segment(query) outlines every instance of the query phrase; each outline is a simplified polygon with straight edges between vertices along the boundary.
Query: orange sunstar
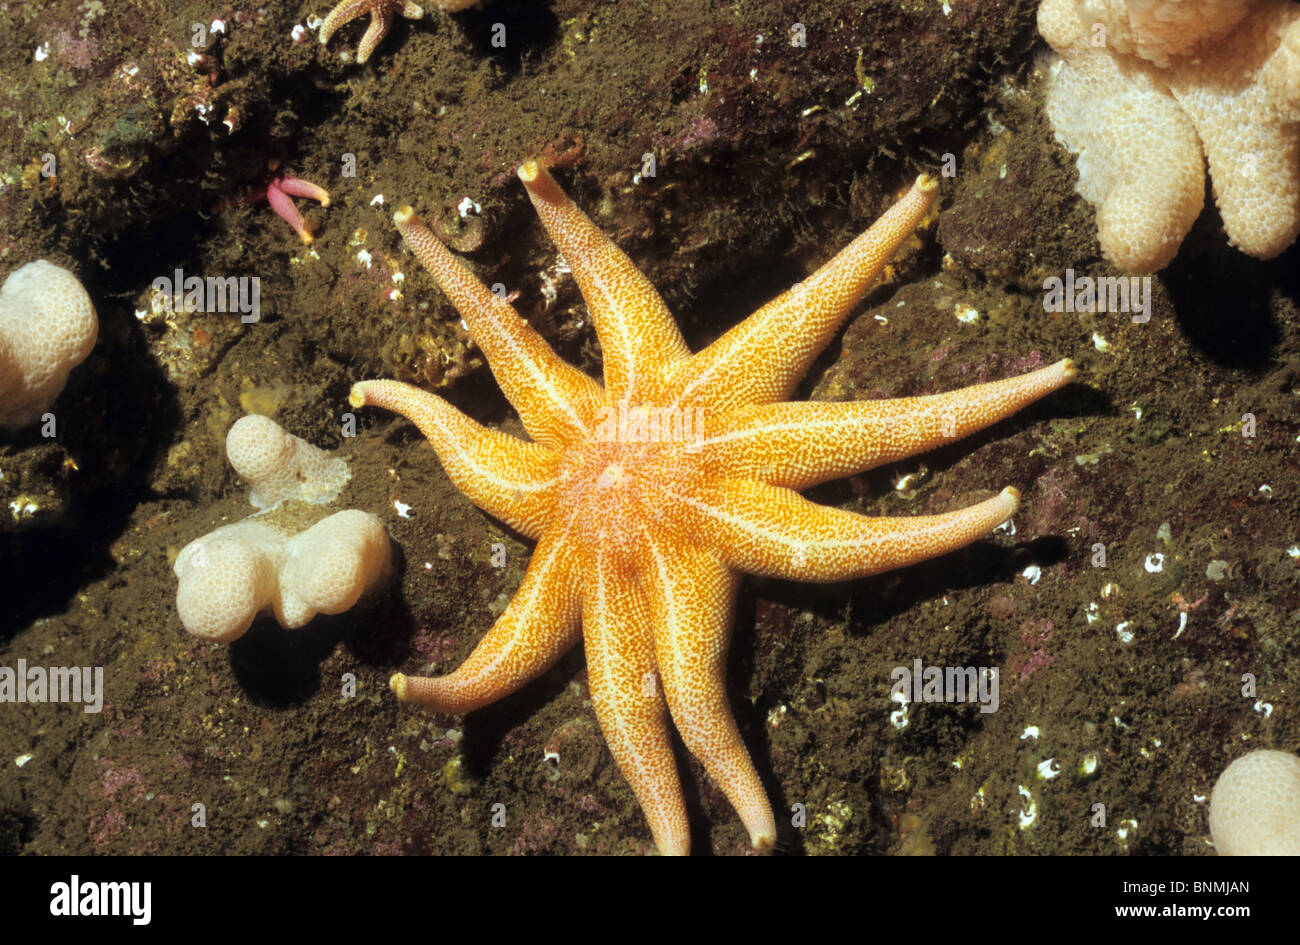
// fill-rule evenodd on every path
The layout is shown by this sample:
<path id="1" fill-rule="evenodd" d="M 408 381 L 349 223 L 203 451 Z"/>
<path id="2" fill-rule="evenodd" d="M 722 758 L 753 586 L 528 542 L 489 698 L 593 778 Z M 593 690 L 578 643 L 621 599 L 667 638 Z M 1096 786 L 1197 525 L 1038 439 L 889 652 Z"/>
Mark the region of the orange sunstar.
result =
<path id="1" fill-rule="evenodd" d="M 937 515 L 885 519 L 817 505 L 797 491 L 918 453 L 990 425 L 1070 382 L 1076 371 L 1069 359 L 1021 376 L 932 396 L 846 403 L 786 402 L 796 384 L 935 201 L 937 182 L 924 175 L 876 223 L 820 269 L 696 354 L 690 351 L 661 297 L 631 262 L 563 192 L 540 163 L 527 160 L 517 173 L 583 293 L 604 353 L 604 385 L 562 361 L 510 305 L 485 288 L 405 206 L 394 217 L 399 231 L 463 316 L 533 442 L 480 426 L 434 394 L 397 381 L 365 381 L 352 387 L 351 404 L 395 410 L 415 423 L 432 444 L 452 481 L 478 506 L 538 543 L 525 576 L 508 608 L 459 669 L 442 677 L 392 676 L 397 698 L 460 714 L 500 699 L 543 673 L 581 639 L 585 647 L 591 696 L 606 742 L 642 807 L 661 853 L 688 853 L 688 821 L 670 739 L 669 720 L 734 806 L 757 849 L 768 849 L 777 837 L 772 809 L 727 703 L 724 675 L 737 586 L 742 573 L 816 582 L 841 581 L 908 565 L 970 544 L 1015 514 L 1019 494 L 1012 487 L 977 505 Z"/>

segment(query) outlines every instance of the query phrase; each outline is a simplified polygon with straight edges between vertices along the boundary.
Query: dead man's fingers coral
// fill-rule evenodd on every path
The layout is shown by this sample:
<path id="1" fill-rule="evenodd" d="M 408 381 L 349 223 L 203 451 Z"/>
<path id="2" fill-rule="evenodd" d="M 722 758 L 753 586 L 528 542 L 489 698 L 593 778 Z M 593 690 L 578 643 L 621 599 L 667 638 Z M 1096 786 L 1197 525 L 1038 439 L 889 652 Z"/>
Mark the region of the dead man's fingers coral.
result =
<path id="1" fill-rule="evenodd" d="M 188 544 L 178 555 L 173 568 L 178 578 L 177 610 L 187 632 L 217 642 L 228 642 L 245 634 L 258 614 L 270 611 L 285 628 L 300 628 L 320 613 L 337 614 L 352 608 L 366 591 L 376 586 L 388 572 L 391 556 L 389 539 L 380 519 L 369 513 L 350 509 L 327 516 L 312 507 L 334 500 L 351 477 L 346 462 L 291 434 L 266 416 L 248 415 L 233 424 L 226 438 L 227 457 L 238 474 L 251 486 L 250 503 L 264 510 L 245 520 L 222 527 Z"/>
<path id="2" fill-rule="evenodd" d="M 183 625 L 190 634 L 217 642 L 229 642 L 245 634 L 258 614 L 269 608 L 276 597 L 278 586 L 277 566 L 282 558 L 285 536 L 265 523 L 245 521 L 220 528 L 190 543 L 181 550 L 172 569 L 178 578 L 177 609 Z"/>
<path id="3" fill-rule="evenodd" d="M 223 527 L 190 543 L 179 553 L 173 569 L 178 578 L 177 610 L 187 632 L 215 642 L 229 642 L 245 634 L 258 614 L 271 611 L 282 626 L 292 629 L 304 626 L 318 614 L 339 614 L 349 609 L 387 574 L 391 559 L 389 538 L 380 520 L 370 513 L 345 509 L 294 535 L 282 520 L 255 518 Z"/>
<path id="4" fill-rule="evenodd" d="M 1276 855 L 1300 856 L 1300 757 L 1287 752 L 1261 749 L 1250 752 L 1234 760 L 1219 777 L 1211 794 L 1209 820 L 1211 835 L 1218 853 L 1227 856 Z"/>
<path id="5" fill-rule="evenodd" d="M 295 500 L 316 504 L 326 503 L 337 497 L 350 478 L 350 472 L 345 461 L 289 433 L 268 417 L 249 414 L 237 421 L 227 434 L 226 445 L 227 458 L 235 470 L 251 487 L 250 502 L 259 509 L 268 509 L 288 500 Z"/>
<path id="6" fill-rule="evenodd" d="M 62 391 L 71 370 L 87 358 L 97 341 L 98 325 L 94 305 L 74 273 L 41 259 L 13 271 L 0 288 L 0 429 L 17 429 L 37 421 Z"/>
<path id="7" fill-rule="evenodd" d="M 302 627 L 318 613 L 332 615 L 350 610 L 365 591 L 376 585 L 387 572 L 390 564 L 390 546 L 387 534 L 380 520 L 372 514 L 357 510 L 346 510 L 334 514 L 289 539 L 278 574 L 279 579 L 275 610 L 276 619 L 286 628 Z"/>
<path id="8" fill-rule="evenodd" d="M 1203 205 L 1203 167 L 1207 166 L 1228 242 L 1260 260 L 1276 257 L 1300 235 L 1300 5 L 1288 0 L 1043 0 L 1038 11 L 1038 30 L 1062 58 L 1049 69 L 1046 109 L 1057 137 L 1078 159 L 1078 192 L 1098 208 L 1097 226 L 1104 256 L 1129 272 L 1152 272 L 1171 262 Z"/>

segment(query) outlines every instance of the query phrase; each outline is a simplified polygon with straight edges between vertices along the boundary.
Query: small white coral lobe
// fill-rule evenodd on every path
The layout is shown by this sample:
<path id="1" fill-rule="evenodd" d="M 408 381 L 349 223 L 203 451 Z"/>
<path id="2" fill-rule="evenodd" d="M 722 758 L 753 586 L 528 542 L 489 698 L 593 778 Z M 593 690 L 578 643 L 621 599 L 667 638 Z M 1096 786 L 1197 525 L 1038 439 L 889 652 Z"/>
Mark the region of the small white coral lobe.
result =
<path id="1" fill-rule="evenodd" d="M 243 417 L 233 425 L 227 435 L 226 445 L 227 457 L 235 471 L 251 486 L 250 502 L 260 509 L 268 509 L 288 500 L 297 500 L 313 504 L 327 503 L 337 497 L 351 477 L 345 461 L 289 433 L 268 417 L 253 414 Z"/>

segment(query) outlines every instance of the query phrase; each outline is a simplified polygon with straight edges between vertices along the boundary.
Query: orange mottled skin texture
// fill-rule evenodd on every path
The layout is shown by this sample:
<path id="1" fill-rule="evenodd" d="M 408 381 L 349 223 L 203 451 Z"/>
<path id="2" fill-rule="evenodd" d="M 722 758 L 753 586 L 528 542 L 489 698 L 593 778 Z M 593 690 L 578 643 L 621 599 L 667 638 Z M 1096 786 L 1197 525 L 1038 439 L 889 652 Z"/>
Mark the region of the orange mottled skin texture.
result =
<path id="1" fill-rule="evenodd" d="M 540 675 L 580 639 L 584 643 L 592 702 L 609 748 L 637 797 L 661 853 L 688 853 L 688 823 L 670 738 L 669 721 L 733 804 L 757 849 L 768 849 L 777 837 L 772 809 L 726 701 L 724 672 L 737 587 L 742 573 L 818 582 L 842 581 L 904 566 L 968 545 L 1015 514 L 1019 494 L 1011 488 L 984 502 L 943 514 L 903 518 L 870 517 L 811 503 L 796 491 L 905 457 L 988 426 L 1069 382 L 1076 372 L 1068 359 L 1021 376 L 933 396 L 849 403 L 786 402 L 796 384 L 935 200 L 937 183 L 924 176 L 876 223 L 820 269 L 698 353 L 690 351 L 660 296 L 633 264 L 565 195 L 542 165 L 529 160 L 518 171 L 536 209 L 583 292 L 604 353 L 603 385 L 562 361 L 510 305 L 487 290 L 406 207 L 394 216 L 400 232 L 461 313 L 533 442 L 480 426 L 432 393 L 395 381 L 366 381 L 353 386 L 352 404 L 382 406 L 412 419 L 432 444 L 452 481 L 479 506 L 538 543 L 514 600 L 460 668 L 442 677 L 393 676 L 397 697 L 449 713 L 466 713 L 501 698 Z"/>

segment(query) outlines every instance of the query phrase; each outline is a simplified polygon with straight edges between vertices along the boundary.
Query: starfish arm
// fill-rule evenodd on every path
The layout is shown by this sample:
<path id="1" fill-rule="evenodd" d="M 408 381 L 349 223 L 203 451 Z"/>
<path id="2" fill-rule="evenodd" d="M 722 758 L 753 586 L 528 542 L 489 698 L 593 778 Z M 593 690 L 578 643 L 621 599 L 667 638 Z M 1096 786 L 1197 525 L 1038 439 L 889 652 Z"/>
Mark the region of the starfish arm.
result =
<path id="1" fill-rule="evenodd" d="M 373 53 L 390 29 L 396 12 L 395 8 L 382 3 L 371 6 L 371 18 L 368 26 L 362 37 L 358 47 L 357 62 L 363 65 Z"/>
<path id="2" fill-rule="evenodd" d="M 517 592 L 505 611 L 468 657 L 452 674 L 438 677 L 407 676 L 399 672 L 391 677 L 390 685 L 400 702 L 416 702 L 443 713 L 464 714 L 503 698 L 544 673 L 580 639 L 581 590 L 579 570 L 569 545 L 567 533 L 545 536 L 538 544 Z"/>
<path id="3" fill-rule="evenodd" d="M 655 647 L 649 627 L 648 605 L 635 580 L 612 564 L 608 550 L 597 547 L 587 561 L 582 620 L 591 699 L 607 745 L 644 811 L 656 844 L 662 855 L 684 855 L 690 851 L 688 823 L 667 723 L 665 701 L 656 676 Z"/>
<path id="4" fill-rule="evenodd" d="M 394 222 L 407 244 L 463 316 L 473 338 L 486 357 L 506 397 L 517 410 L 530 436 L 551 448 L 589 432 L 589 425 L 606 398 L 596 382 L 560 359 L 540 335 L 507 303 L 485 287 L 431 232 L 408 205 L 394 214 Z"/>
<path id="5" fill-rule="evenodd" d="M 1018 506 L 1019 492 L 1010 486 L 992 499 L 944 514 L 907 517 L 871 517 L 814 504 L 791 490 L 745 479 L 713 480 L 692 495 L 665 490 L 667 498 L 679 504 L 679 526 L 686 535 L 707 536 L 729 565 L 755 575 L 813 582 L 831 582 L 861 577 L 914 564 L 970 544 L 1013 516 Z"/>
<path id="6" fill-rule="evenodd" d="M 678 366 L 673 383 L 678 405 L 700 405 L 719 415 L 745 404 L 768 403 L 785 399 L 875 280 L 898 247 L 925 217 L 937 196 L 937 182 L 927 175 L 920 175 L 909 191 L 869 228 L 812 275 L 767 304 L 702 351 Z"/>
<path id="7" fill-rule="evenodd" d="M 477 506 L 533 540 L 540 538 L 553 516 L 559 487 L 558 456 L 553 450 L 480 425 L 436 395 L 406 383 L 389 380 L 374 380 L 354 384 L 348 400 L 353 407 L 376 406 L 396 412 L 413 422 L 432 445 L 453 484 Z"/>
<path id="8" fill-rule="evenodd" d="M 517 171 L 541 220 L 573 274 L 584 297 L 602 347 L 606 388 L 614 401 L 640 402 L 654 395 L 665 365 L 688 356 L 689 350 L 676 323 L 657 291 L 621 250 L 573 203 L 538 160 L 527 160 Z"/>
<path id="9" fill-rule="evenodd" d="M 282 191 L 293 196 L 303 197 L 315 200 L 320 203 L 322 207 L 328 208 L 330 204 L 330 196 L 327 190 L 309 181 L 296 177 L 285 176 L 279 179 L 278 186 Z"/>
<path id="10" fill-rule="evenodd" d="M 321 23 L 319 30 L 319 40 L 322 45 L 327 44 L 337 29 L 366 12 L 373 5 L 373 0 L 345 0 L 334 7 L 327 15 Z"/>
<path id="11" fill-rule="evenodd" d="M 298 234 L 305 245 L 309 245 L 314 241 L 314 237 L 294 203 L 289 194 L 279 181 L 272 181 L 267 188 L 267 201 L 276 214 L 289 223 Z"/>
<path id="12" fill-rule="evenodd" d="M 928 396 L 842 403 L 814 402 L 786 402 L 745 406 L 728 415 L 688 447 L 715 476 L 755 478 L 770 484 L 800 490 L 819 483 L 853 474 L 926 451 L 989 426 L 1071 382 L 1078 372 L 1069 358 L 1020 376 Z"/>
<path id="13" fill-rule="evenodd" d="M 725 670 L 738 577 L 714 552 L 643 531 L 649 562 L 643 574 L 658 667 L 671 716 L 687 747 L 729 799 L 744 824 L 755 849 L 769 849 L 775 841 L 775 824 L 771 805 L 737 727 L 726 697 Z"/>

